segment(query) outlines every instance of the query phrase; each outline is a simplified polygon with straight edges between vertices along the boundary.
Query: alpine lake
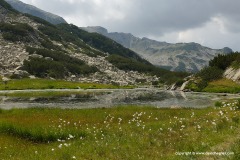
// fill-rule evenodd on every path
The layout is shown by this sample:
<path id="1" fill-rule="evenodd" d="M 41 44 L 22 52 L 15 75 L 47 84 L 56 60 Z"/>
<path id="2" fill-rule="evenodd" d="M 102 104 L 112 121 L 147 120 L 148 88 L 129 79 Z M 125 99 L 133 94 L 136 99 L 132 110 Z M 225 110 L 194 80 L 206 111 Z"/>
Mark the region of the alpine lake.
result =
<path id="1" fill-rule="evenodd" d="M 192 92 L 170 91 L 158 89 L 153 89 L 142 88 L 138 89 L 63 89 L 47 90 L 22 90 L 4 91 L 0 91 L 0 109 L 25 108 L 40 107 L 55 108 L 55 107 L 64 109 L 68 108 L 69 109 L 104 108 L 108 108 L 116 106 L 130 105 L 147 106 L 151 106 L 159 108 L 204 108 L 208 107 L 213 106 L 216 101 L 221 101 L 231 99 L 236 99 L 240 98 L 239 94 L 212 93 L 198 93 Z"/>

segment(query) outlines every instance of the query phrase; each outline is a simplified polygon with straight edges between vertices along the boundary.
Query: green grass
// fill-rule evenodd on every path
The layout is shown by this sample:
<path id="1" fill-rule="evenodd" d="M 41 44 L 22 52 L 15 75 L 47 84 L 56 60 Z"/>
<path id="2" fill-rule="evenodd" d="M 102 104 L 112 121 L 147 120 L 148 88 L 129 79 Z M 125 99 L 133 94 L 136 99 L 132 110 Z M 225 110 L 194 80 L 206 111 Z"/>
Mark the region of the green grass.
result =
<path id="1" fill-rule="evenodd" d="M 222 158 L 236 159 L 238 153 L 240 153 L 239 141 L 240 113 L 238 102 L 219 103 L 218 108 L 192 109 L 159 109 L 151 107 L 126 106 L 110 108 L 90 109 L 81 109 L 83 110 L 71 109 L 62 110 L 60 109 L 38 108 L 22 109 L 0 110 L 0 158 L 5 159 L 75 159 L 112 159 L 178 159 L 213 158 L 217 159 Z M 228 157 L 224 156 L 203 156 L 201 155 L 179 156 L 174 153 L 179 152 L 194 152 L 233 152 L 236 154 Z"/>
<path id="2" fill-rule="evenodd" d="M 209 83 L 207 87 L 203 90 L 204 92 L 219 93 L 240 93 L 240 84 L 237 83 L 231 80 L 225 79 L 219 79 L 221 80 L 214 81 Z"/>
<path id="3" fill-rule="evenodd" d="M 47 98 L 54 97 L 52 98 L 61 97 L 69 97 L 73 95 L 74 95 L 78 97 L 91 97 L 92 95 L 96 95 L 107 94 L 110 92 L 105 92 L 101 91 L 97 92 L 85 91 L 71 91 L 73 90 L 65 91 L 46 91 L 42 90 L 44 91 L 39 91 L 21 92 L 23 91 L 15 92 L 7 92 L 1 93 L 0 91 L 0 96 L 14 97 L 21 98 L 29 98 L 33 97 L 38 98 Z"/>
<path id="4" fill-rule="evenodd" d="M 120 87 L 118 86 L 103 84 L 88 83 L 72 82 L 60 80 L 39 79 L 38 79 L 21 79 L 17 80 L 10 80 L 6 85 L 2 82 L 0 82 L 0 90 L 15 90 L 34 89 L 79 89 L 77 88 L 86 89 L 103 89 L 110 88 L 108 89 L 127 88 L 133 88 L 130 86 Z"/>

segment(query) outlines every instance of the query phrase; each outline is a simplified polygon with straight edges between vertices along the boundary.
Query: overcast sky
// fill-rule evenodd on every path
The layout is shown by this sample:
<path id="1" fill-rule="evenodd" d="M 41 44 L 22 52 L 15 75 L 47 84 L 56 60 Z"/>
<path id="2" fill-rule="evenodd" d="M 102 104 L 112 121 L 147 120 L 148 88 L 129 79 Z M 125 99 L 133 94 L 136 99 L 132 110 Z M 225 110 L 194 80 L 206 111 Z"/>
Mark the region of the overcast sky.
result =
<path id="1" fill-rule="evenodd" d="M 54 13 L 63 17 L 68 23 L 72 23 L 80 27 L 89 26 L 102 26 L 106 28 L 111 32 L 122 32 L 131 33 L 136 36 L 141 37 L 146 37 L 161 41 L 176 43 L 177 42 L 196 42 L 212 48 L 222 48 L 227 46 L 236 51 L 236 50 L 240 51 L 240 0 L 46 0 L 21 0 L 24 2 L 35 6 L 46 11 Z"/>

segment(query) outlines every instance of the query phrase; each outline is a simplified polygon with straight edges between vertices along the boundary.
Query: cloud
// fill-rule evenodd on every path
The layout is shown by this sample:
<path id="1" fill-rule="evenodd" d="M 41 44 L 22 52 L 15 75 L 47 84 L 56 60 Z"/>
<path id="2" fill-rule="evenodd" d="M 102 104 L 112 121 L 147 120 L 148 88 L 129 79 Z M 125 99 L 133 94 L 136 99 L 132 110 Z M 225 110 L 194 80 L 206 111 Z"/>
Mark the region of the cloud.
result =
<path id="1" fill-rule="evenodd" d="M 81 26 L 102 26 L 106 28 L 110 31 L 124 32 L 131 33 L 137 36 L 144 37 L 151 37 L 157 39 L 167 39 L 163 41 L 175 42 L 179 41 L 188 42 L 192 41 L 201 43 L 211 47 L 220 47 L 229 46 L 236 50 L 240 50 L 240 46 L 236 45 L 236 40 L 240 40 L 236 37 L 240 37 L 240 12 L 239 8 L 240 4 L 240 0 L 159 0 L 50 0 L 46 1 L 38 0 L 22 0 L 22 1 L 36 6 L 42 9 L 59 15 L 65 18 L 69 22 Z M 225 41 L 226 37 L 230 41 Z"/>

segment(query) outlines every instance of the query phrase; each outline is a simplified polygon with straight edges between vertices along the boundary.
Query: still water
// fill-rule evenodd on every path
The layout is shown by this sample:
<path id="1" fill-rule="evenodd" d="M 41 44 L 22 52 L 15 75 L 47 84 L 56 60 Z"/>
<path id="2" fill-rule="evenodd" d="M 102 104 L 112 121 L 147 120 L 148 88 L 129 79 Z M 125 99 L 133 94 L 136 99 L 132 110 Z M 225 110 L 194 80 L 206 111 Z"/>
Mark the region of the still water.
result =
<path id="1" fill-rule="evenodd" d="M 0 91 L 0 108 L 5 109 L 18 108 L 41 107 L 48 107 L 71 108 L 94 108 L 111 107 L 121 105 L 134 105 L 162 107 L 169 108 L 167 107 L 176 108 L 181 107 L 202 108 L 210 106 L 213 106 L 215 102 L 225 99 L 240 98 L 240 95 L 222 94 L 196 93 L 187 93 L 174 91 L 167 91 L 156 89 L 123 89 L 111 90 L 105 89 L 107 90 L 51 90 L 19 91 Z M 49 92 L 50 96 L 36 96 L 33 96 L 40 92 Z M 60 92 L 60 91 L 66 94 L 59 96 L 51 96 L 51 94 L 57 95 L 53 93 Z M 19 93 L 27 93 L 28 96 L 18 96 Z M 18 93 L 14 96 L 10 96 L 9 97 L 10 93 Z"/>

